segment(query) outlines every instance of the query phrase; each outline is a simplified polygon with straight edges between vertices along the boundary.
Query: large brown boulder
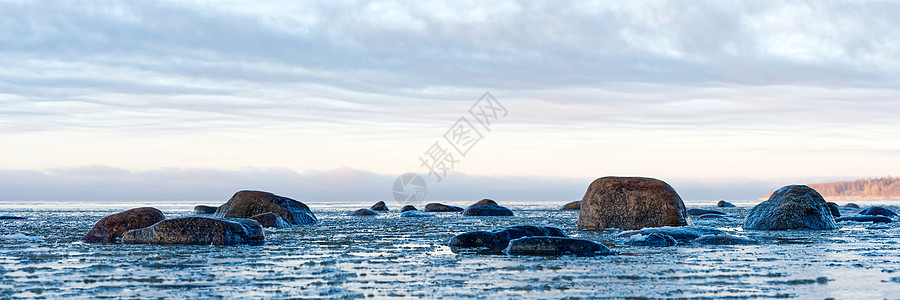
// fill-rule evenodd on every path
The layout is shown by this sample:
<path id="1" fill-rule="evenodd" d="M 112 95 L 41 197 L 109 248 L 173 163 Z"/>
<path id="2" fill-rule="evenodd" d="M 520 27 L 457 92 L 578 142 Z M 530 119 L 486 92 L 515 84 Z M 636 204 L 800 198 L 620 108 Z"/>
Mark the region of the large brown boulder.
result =
<path id="1" fill-rule="evenodd" d="M 256 245 L 263 244 L 265 240 L 265 234 L 261 225 L 257 221 L 248 219 L 217 219 L 201 217 L 187 217 L 165 220 L 146 228 L 129 231 L 122 236 L 122 242 L 128 244 L 181 244 L 204 245 L 226 245 L 249 244 Z"/>
<path id="2" fill-rule="evenodd" d="M 102 242 L 111 243 L 128 231 L 147 227 L 165 219 L 164 215 L 158 209 L 150 207 L 142 207 L 133 209 L 107 216 L 98 221 L 93 227 L 82 239 L 86 243 L 97 243 Z"/>
<path id="3" fill-rule="evenodd" d="M 792 185 L 783 187 L 777 190 L 765 201 L 752 208 L 745 220 L 743 228 L 747 230 L 780 230 L 799 229 L 832 230 L 837 229 L 836 223 L 824 198 L 816 190 L 804 185 Z"/>
<path id="4" fill-rule="evenodd" d="M 679 226 L 688 226 L 692 225 L 682 200 L 675 190 L 668 184 L 658 179 L 637 177 L 603 177 L 592 182 L 581 202 L 581 208 L 577 224 L 580 230 L 602 230 L 613 228 L 632 230 L 650 227 Z"/>
<path id="5" fill-rule="evenodd" d="M 447 205 L 440 203 L 429 203 L 424 207 L 424 211 L 429 212 L 459 212 L 464 211 L 464 208 L 459 207 L 455 206 Z"/>
<path id="6" fill-rule="evenodd" d="M 379 201 L 370 208 L 371 210 L 376 211 L 389 211 L 389 209 L 384 201 Z"/>
<path id="7" fill-rule="evenodd" d="M 275 195 L 271 193 L 259 191 L 239 191 L 226 203 L 219 207 L 213 217 L 220 218 L 248 218 L 260 214 L 271 212 L 281 217 L 293 225 L 316 224 L 317 220 L 315 216 L 306 205 L 298 201 L 285 197 Z"/>

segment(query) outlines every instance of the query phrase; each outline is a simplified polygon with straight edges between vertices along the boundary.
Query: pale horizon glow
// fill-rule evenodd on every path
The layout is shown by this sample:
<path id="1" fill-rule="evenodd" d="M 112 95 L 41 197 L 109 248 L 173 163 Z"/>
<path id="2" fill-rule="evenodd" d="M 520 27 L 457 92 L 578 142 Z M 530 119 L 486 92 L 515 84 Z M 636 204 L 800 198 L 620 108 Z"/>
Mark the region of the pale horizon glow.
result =
<path id="1" fill-rule="evenodd" d="M 515 190 L 519 181 L 548 182 L 548 187 L 493 193 L 523 198 L 576 198 L 593 178 L 608 176 L 645 176 L 663 179 L 695 198 L 757 198 L 778 185 L 900 175 L 900 75 L 899 4 L 872 1 L 819 3 L 658 1 L 635 3 L 578 1 L 565 3 L 539 1 L 453 2 L 342 1 L 325 3 L 240 2 L 124 2 L 50 3 L 27 1 L 0 1 L 0 65 L 0 179 L 21 178 L 1 186 L 8 193 L 53 198 L 33 191 L 52 189 L 76 191 L 67 181 L 87 170 L 113 170 L 83 184 L 137 185 L 129 193 L 172 186 L 176 181 L 150 181 L 144 176 L 172 176 L 204 182 L 193 189 L 221 185 L 231 189 L 287 179 L 319 182 L 310 186 L 288 180 L 270 187 L 316 197 L 381 198 L 380 184 L 406 172 L 427 173 L 417 159 L 485 92 L 489 92 L 509 111 L 449 174 L 447 183 L 430 182 L 444 198 L 478 197 L 478 190 L 491 190 L 487 179 L 500 180 L 492 186 Z M 340 187 L 360 178 L 371 178 L 360 191 L 344 192 Z M 95 197 L 117 197 L 126 192 L 110 190 Z M 320 182 L 314 176 L 345 179 Z M 118 175 L 135 179 L 109 182 Z"/>

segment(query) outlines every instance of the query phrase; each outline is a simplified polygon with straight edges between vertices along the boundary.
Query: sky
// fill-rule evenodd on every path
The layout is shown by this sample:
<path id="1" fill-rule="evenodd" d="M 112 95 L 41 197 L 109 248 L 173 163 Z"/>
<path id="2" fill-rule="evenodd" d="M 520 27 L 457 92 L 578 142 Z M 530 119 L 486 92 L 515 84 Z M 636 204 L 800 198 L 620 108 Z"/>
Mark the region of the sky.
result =
<path id="1" fill-rule="evenodd" d="M 174 201 L 223 202 L 238 189 L 261 189 L 309 202 L 390 200 L 393 183 L 401 173 L 417 173 L 427 180 L 429 200 L 567 201 L 580 199 L 590 181 L 603 176 L 641 176 L 659 178 L 671 184 L 686 201 L 760 198 L 782 185 L 900 174 L 900 18 L 900 3 L 887 1 L 462 1 L 174 1 L 0 1 L 0 169 L 0 201 Z M 451 129 L 475 129 L 463 156 L 458 150 L 450 168 L 430 174 L 426 164 L 435 144 L 453 154 L 445 135 L 462 132 Z M 487 92 L 498 113 L 486 127 L 469 111 L 482 106 Z"/>

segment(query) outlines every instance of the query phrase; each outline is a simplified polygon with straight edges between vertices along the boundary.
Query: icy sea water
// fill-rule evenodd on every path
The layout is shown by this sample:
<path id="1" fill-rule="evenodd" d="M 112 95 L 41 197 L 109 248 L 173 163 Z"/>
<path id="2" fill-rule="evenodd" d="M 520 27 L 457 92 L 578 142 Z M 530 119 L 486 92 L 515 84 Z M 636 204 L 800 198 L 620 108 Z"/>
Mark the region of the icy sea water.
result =
<path id="1" fill-rule="evenodd" d="M 348 217 L 347 213 L 372 204 L 311 204 L 320 221 L 319 225 L 267 231 L 267 242 L 261 246 L 171 246 L 104 244 L 85 244 L 77 241 L 102 216 L 147 204 L 46 204 L 38 205 L 0 203 L 0 215 L 25 216 L 28 220 L 0 220 L 0 298 L 292 298 L 326 298 L 579 299 L 645 297 L 650 298 L 701 298 L 900 299 L 900 227 L 895 222 L 882 227 L 866 223 L 842 223 L 839 231 L 744 232 L 739 228 L 749 207 L 723 208 L 734 218 L 694 222 L 763 241 L 757 246 L 709 246 L 689 244 L 666 248 L 628 247 L 612 232 L 579 232 L 574 228 L 578 212 L 554 210 L 562 204 L 507 204 L 516 211 L 516 217 L 465 217 L 455 213 L 437 213 L 431 218 L 401 218 L 396 210 L 376 217 Z M 588 258 L 568 256 L 546 257 L 455 255 L 445 244 L 452 236 L 467 231 L 496 229 L 521 224 L 557 226 L 572 236 L 604 243 L 620 255 Z M 170 218 L 192 215 L 192 204 L 156 204 Z M 689 208 L 710 208 L 714 207 L 688 204 Z M 897 211 L 897 202 L 891 202 L 888 207 Z M 843 210 L 848 215 L 856 210 Z"/>

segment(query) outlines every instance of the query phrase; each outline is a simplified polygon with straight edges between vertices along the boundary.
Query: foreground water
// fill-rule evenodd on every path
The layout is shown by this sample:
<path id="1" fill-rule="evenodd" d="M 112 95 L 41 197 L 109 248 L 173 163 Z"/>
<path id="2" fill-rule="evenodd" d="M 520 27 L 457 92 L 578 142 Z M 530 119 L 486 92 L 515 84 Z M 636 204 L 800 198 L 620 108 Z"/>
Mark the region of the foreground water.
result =
<path id="1" fill-rule="evenodd" d="M 900 298 L 900 226 L 896 224 L 842 223 L 839 231 L 744 232 L 740 227 L 749 207 L 723 208 L 734 217 L 722 220 L 702 220 L 694 222 L 760 240 L 762 244 L 745 246 L 711 246 L 688 244 L 665 248 L 628 247 L 612 232 L 579 232 L 575 228 L 578 212 L 555 210 L 562 204 L 512 204 L 516 217 L 465 217 L 455 213 L 438 213 L 432 218 L 401 218 L 396 210 L 376 217 L 347 217 L 346 213 L 372 204 L 311 204 L 320 221 L 319 225 L 267 231 L 267 240 L 264 246 L 178 246 L 86 244 L 77 241 L 99 218 L 140 204 L 46 204 L 38 205 L 0 203 L 0 215 L 24 216 L 27 220 L 0 220 L 0 298 L 232 298 L 236 297 L 279 298 L 514 298 L 612 298 L 635 297 L 664 298 L 859 298 Z M 574 237 L 596 241 L 612 247 L 620 255 L 601 257 L 529 257 L 453 254 L 445 242 L 458 233 L 475 230 L 488 230 L 521 224 L 556 226 Z M 193 215 L 190 204 L 156 204 L 170 218 Z M 898 202 L 879 203 L 897 211 Z M 712 206 L 687 204 L 691 207 L 708 208 Z M 856 210 L 843 210 L 844 215 Z"/>

